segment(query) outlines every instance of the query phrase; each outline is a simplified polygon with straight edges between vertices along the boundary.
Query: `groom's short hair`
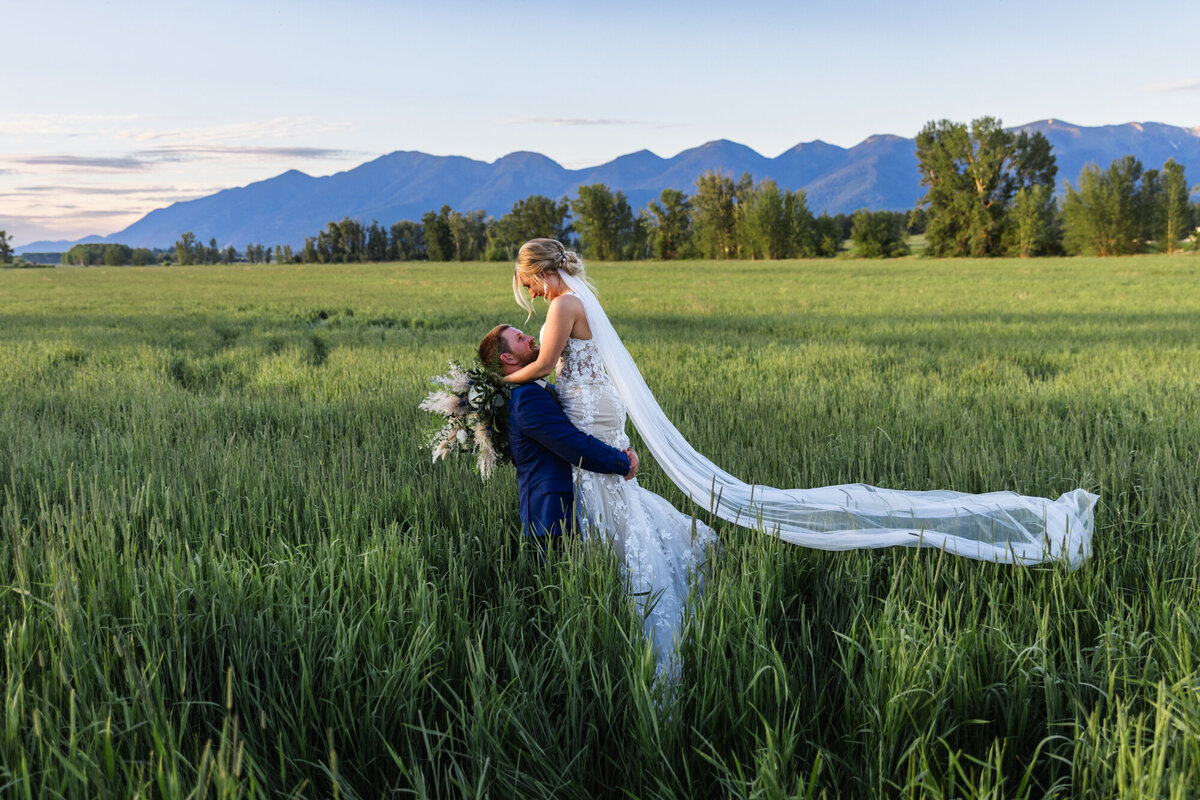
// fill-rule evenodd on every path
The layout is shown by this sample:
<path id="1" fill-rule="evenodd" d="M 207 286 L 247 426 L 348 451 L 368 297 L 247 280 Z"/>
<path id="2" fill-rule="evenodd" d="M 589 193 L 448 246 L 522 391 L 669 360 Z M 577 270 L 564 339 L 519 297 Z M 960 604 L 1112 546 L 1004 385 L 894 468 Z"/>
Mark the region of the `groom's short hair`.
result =
<path id="1" fill-rule="evenodd" d="M 484 336 L 479 346 L 478 352 L 480 363 L 486 367 L 499 367 L 500 355 L 509 352 L 508 344 L 502 337 L 502 333 L 512 326 L 505 324 L 496 326 Z"/>

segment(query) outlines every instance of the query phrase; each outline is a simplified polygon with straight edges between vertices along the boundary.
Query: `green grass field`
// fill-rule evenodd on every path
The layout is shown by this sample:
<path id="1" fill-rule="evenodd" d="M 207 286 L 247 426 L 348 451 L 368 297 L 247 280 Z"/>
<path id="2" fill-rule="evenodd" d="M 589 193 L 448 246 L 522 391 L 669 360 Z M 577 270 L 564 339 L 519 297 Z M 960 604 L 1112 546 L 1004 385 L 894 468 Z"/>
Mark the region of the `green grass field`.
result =
<path id="1" fill-rule="evenodd" d="M 520 539 L 512 468 L 482 485 L 467 461 L 432 465 L 423 444 L 430 420 L 415 407 L 449 358 L 469 359 L 480 336 L 498 321 L 523 325 L 505 265 L 435 264 L 18 270 L 0 272 L 0 589 L 4 656 L 0 794 L 7 797 L 787 797 L 1191 797 L 1200 775 L 1200 258 L 1148 256 L 1120 259 L 595 264 L 590 270 L 611 316 L 666 411 L 697 448 L 746 480 L 786 487 L 861 482 L 908 489 L 1009 490 L 1050 497 L 1079 486 L 1100 494 L 1093 556 L 1081 569 L 1000 567 L 921 550 L 815 553 L 717 521 L 724 549 L 686 627 L 683 674 L 673 704 L 654 688 L 654 661 L 615 560 L 601 545 L 577 547 L 544 569 Z M 683 506 L 684 500 L 647 458 L 640 482 Z"/>

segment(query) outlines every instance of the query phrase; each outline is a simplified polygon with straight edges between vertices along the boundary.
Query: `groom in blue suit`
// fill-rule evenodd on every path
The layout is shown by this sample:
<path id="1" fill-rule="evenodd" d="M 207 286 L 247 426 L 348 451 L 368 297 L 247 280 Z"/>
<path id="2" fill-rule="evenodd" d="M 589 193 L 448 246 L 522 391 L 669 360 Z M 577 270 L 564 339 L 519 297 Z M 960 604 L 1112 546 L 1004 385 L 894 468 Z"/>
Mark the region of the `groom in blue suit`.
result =
<path id="1" fill-rule="evenodd" d="M 524 534 L 533 537 L 542 551 L 556 547 L 575 520 L 575 503 L 571 467 L 577 466 L 589 471 L 622 475 L 628 480 L 636 476 L 639 464 L 637 455 L 632 449 L 618 450 L 575 428 L 565 415 L 552 389 L 544 380 L 513 386 L 508 413 L 508 432 L 510 451 L 517 471 L 520 517 Z M 510 326 L 500 325 L 488 333 L 479 346 L 480 363 L 498 365 L 503 374 L 510 374 L 537 359 L 538 346 L 533 338 Z"/>

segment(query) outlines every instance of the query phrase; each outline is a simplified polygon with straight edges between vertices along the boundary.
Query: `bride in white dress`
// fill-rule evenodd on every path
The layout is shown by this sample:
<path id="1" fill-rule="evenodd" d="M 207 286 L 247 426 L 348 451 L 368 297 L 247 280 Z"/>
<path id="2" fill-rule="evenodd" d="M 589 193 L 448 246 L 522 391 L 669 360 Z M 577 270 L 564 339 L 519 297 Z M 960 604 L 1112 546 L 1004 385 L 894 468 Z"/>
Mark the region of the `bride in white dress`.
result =
<path id="1" fill-rule="evenodd" d="M 1054 500 L 1001 491 L 975 495 L 950 491 L 909 491 L 854 484 L 804 489 L 782 489 L 745 483 L 696 451 L 665 416 L 596 298 L 578 255 L 553 239 L 535 239 L 525 243 L 518 254 L 513 287 L 517 302 L 532 314 L 532 298 L 543 297 L 550 302 L 537 360 L 505 378 L 518 384 L 541 378 L 558 368 L 558 393 L 568 418 L 580 428 L 614 447 L 628 447 L 623 424 L 627 413 L 664 473 L 694 502 L 720 518 L 802 546 L 830 550 L 900 546 L 933 546 L 964 557 L 1004 563 L 1028 564 L 1056 561 L 1074 568 L 1090 555 L 1094 506 L 1099 497 L 1077 488 Z M 647 590 L 661 593 L 646 620 L 662 667 L 670 661 L 687 591 L 689 572 L 698 567 L 713 531 L 681 513 L 658 496 L 618 477 L 576 471 L 578 497 L 590 527 L 603 532 L 623 556 L 634 590 L 644 605 Z"/>
<path id="2" fill-rule="evenodd" d="M 630 585 L 654 649 L 660 673 L 677 675 L 676 641 L 692 579 L 703 565 L 707 546 L 715 540 L 714 532 L 702 522 L 680 512 L 665 499 L 639 486 L 636 479 L 576 469 L 577 504 L 585 521 L 584 536 L 600 532 L 623 560 Z M 531 298 L 544 297 L 551 302 L 541 334 L 538 359 L 505 379 L 521 384 L 544 377 L 557 368 L 556 393 L 567 417 L 577 428 L 622 451 L 631 445 L 625 430 L 626 408 L 607 373 L 579 296 L 566 286 L 558 273 L 569 271 L 582 279 L 583 263 L 554 240 L 532 240 L 521 249 L 515 286 L 517 300 L 532 313 Z M 535 275 L 521 278 L 522 263 L 527 275 L 542 265 Z"/>

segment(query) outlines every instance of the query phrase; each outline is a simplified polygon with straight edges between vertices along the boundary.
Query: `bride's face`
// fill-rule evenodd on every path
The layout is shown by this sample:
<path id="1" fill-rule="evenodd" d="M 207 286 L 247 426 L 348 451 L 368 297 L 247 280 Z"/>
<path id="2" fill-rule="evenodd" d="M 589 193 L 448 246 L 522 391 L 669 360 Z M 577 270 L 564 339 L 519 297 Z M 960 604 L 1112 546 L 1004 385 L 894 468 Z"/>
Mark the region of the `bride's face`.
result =
<path id="1" fill-rule="evenodd" d="M 532 278 L 528 276 L 520 276 L 521 285 L 526 288 L 529 293 L 531 298 L 535 299 L 542 296 L 543 286 L 536 278 Z"/>
<path id="2" fill-rule="evenodd" d="M 535 299 L 541 297 L 551 299 L 561 292 L 556 292 L 559 282 L 556 273 L 546 272 L 534 277 L 521 276 L 520 280 L 523 286 L 529 291 L 531 298 Z"/>

